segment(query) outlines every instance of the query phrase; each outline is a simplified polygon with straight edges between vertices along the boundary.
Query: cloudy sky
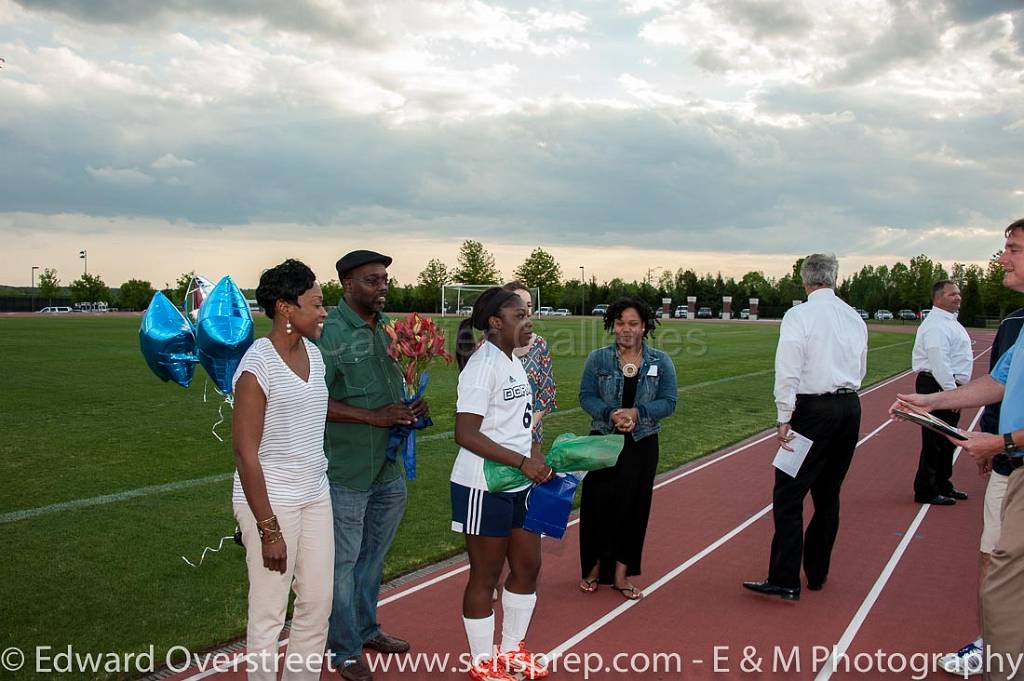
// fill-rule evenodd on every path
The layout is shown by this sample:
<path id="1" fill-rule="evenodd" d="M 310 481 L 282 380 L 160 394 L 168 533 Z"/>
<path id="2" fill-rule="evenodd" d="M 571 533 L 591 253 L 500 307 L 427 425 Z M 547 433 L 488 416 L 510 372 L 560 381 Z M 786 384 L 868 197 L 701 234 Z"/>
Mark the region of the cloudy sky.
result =
<path id="1" fill-rule="evenodd" d="M 55 267 L 65 282 L 81 273 L 80 248 L 89 250 L 89 268 L 112 285 L 136 276 L 161 284 L 190 269 L 252 286 L 263 268 L 299 256 L 327 280 L 340 253 L 370 247 L 396 256 L 393 273 L 408 283 L 432 256 L 453 264 L 460 240 L 475 237 L 493 251 L 506 275 L 537 245 L 556 253 L 567 276 L 643 277 L 648 269 L 686 267 L 737 275 L 754 268 L 781 275 L 801 253 L 837 251 L 846 272 L 866 262 L 889 262 L 922 253 L 945 262 L 985 260 L 1001 244 L 1001 227 L 1024 215 L 1024 7 L 1022 0 L 552 0 L 541 2 L 462 0 L 347 2 L 331 0 L 0 0 L 0 233 L 0 283 L 27 285 L 31 266 Z"/>

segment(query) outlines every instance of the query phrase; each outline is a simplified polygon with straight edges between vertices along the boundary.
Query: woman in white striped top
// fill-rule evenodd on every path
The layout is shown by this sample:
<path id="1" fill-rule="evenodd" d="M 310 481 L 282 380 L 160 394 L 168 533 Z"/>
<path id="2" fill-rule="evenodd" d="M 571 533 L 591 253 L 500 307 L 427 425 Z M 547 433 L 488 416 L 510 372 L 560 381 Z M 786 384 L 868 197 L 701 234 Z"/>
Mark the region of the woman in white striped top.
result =
<path id="1" fill-rule="evenodd" d="M 274 325 L 267 336 L 256 340 L 243 357 L 233 379 L 234 393 L 233 444 L 237 469 L 233 489 L 234 514 L 241 528 L 249 577 L 247 650 L 251 657 L 247 666 L 249 681 L 274 681 L 278 667 L 284 667 L 283 681 L 319 680 L 333 595 L 333 520 L 326 475 L 327 465 L 323 444 L 328 399 L 323 358 L 311 340 L 319 337 L 326 314 L 322 293 L 313 272 L 300 261 L 288 260 L 262 274 L 255 297 Z M 290 590 L 296 594 L 286 665 L 277 660 L 277 642 L 284 623 Z"/>

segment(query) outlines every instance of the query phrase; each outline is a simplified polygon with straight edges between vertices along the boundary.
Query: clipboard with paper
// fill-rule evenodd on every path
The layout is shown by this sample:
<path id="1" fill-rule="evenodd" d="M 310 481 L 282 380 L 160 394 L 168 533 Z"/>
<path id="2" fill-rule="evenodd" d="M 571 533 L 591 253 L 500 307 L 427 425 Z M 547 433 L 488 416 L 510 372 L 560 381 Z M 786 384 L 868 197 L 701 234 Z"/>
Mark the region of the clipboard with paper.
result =
<path id="1" fill-rule="evenodd" d="M 933 415 L 903 401 L 898 401 L 899 406 L 892 409 L 892 414 L 901 419 L 913 423 L 963 442 L 968 439 L 961 430 L 944 422 Z"/>

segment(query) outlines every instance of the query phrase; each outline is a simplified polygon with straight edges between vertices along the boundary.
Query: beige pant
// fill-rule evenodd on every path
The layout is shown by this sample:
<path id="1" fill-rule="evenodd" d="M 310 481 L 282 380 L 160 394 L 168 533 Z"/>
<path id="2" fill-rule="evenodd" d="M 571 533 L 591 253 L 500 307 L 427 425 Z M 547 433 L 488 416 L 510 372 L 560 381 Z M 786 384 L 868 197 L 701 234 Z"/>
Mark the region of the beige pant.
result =
<path id="1" fill-rule="evenodd" d="M 1001 525 L 1002 507 L 1008 483 L 1008 477 L 991 471 L 986 489 L 984 500 L 984 516 L 983 530 L 980 543 L 980 552 L 990 554 L 995 550 L 1001 531 Z"/>
<path id="2" fill-rule="evenodd" d="M 1002 510 L 1002 530 L 995 549 L 992 554 L 990 569 L 981 591 L 981 598 L 984 642 L 991 650 L 990 668 L 986 678 L 992 681 L 1024 680 L 1024 671 L 1020 668 L 1012 675 L 1009 661 L 1024 668 L 1024 469 L 1017 469 L 1009 477 Z M 997 657 L 1002 658 L 1003 670 L 998 662 Z"/>
<path id="3" fill-rule="evenodd" d="M 287 549 L 287 565 L 285 574 L 270 571 L 263 565 L 262 546 L 253 515 L 247 504 L 234 503 L 234 514 L 242 533 L 249 579 L 247 642 L 247 668 L 249 681 L 275 681 L 277 668 L 285 669 L 281 681 L 314 681 L 320 678 L 333 595 L 333 570 L 334 554 L 332 510 L 329 493 L 304 506 L 274 507 Z M 278 641 L 285 620 L 290 590 L 294 590 L 296 596 L 286 658 L 278 661 Z"/>

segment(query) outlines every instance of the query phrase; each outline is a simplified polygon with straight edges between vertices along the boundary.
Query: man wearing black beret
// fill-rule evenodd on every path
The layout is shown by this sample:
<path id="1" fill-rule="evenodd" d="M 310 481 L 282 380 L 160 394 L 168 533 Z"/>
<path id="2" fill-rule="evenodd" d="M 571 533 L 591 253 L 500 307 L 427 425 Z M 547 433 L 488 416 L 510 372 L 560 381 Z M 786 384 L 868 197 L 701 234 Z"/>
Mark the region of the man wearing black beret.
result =
<path id="1" fill-rule="evenodd" d="M 345 255 L 336 263 L 344 297 L 328 316 L 318 343 L 324 358 L 330 398 L 325 443 L 334 519 L 335 563 L 333 605 L 327 641 L 332 658 L 342 677 L 351 681 L 368 681 L 373 677 L 362 656 L 363 647 L 390 654 L 408 652 L 409 643 L 383 632 L 375 617 L 384 560 L 399 526 L 406 504 L 406 488 L 400 464 L 386 455 L 390 426 L 411 424 L 428 409 L 424 401 L 404 405 L 403 376 L 398 364 L 387 355 L 388 338 L 383 329 L 389 319 L 383 314 L 389 283 L 387 268 L 393 259 L 374 251 L 358 250 Z"/>

